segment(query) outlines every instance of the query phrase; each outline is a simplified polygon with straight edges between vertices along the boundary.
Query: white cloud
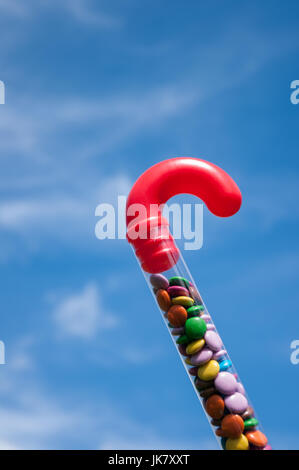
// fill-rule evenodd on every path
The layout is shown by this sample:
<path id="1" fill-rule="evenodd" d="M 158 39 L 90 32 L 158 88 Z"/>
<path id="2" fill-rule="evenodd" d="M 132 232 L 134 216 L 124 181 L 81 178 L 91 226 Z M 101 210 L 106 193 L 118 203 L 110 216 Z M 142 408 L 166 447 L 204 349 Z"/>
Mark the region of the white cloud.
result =
<path id="1" fill-rule="evenodd" d="M 5 14 L 13 19 L 29 19 L 38 16 L 46 15 L 49 11 L 53 10 L 57 13 L 65 13 L 71 18 L 80 23 L 90 26 L 95 26 L 106 29 L 113 29 L 120 26 L 122 24 L 122 20 L 114 15 L 104 12 L 101 7 L 91 0 L 66 0 L 62 1 L 58 0 L 26 0 L 26 3 L 22 0 L 0 0 L 0 11 L 3 17 Z"/>
<path id="2" fill-rule="evenodd" d="M 99 291 L 95 284 L 91 283 L 85 286 L 81 292 L 74 293 L 61 300 L 55 308 L 53 314 L 54 320 L 62 333 L 71 336 L 83 338 L 89 338 L 95 336 L 99 330 L 116 327 L 117 321 L 116 317 L 106 309 L 103 308 Z"/>

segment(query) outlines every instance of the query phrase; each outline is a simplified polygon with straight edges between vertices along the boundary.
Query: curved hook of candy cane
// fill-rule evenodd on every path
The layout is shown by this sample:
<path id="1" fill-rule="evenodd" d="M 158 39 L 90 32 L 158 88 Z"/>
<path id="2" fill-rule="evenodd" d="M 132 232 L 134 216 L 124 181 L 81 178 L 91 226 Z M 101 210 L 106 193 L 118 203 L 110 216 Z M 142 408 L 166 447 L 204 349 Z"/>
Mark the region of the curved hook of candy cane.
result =
<path id="1" fill-rule="evenodd" d="M 179 157 L 163 161 L 151 167 L 142 174 L 135 183 L 127 199 L 127 240 L 132 244 L 144 270 L 151 273 L 162 272 L 172 267 L 178 261 L 179 252 L 172 237 L 167 228 L 168 224 L 159 211 L 153 216 L 150 211 L 151 205 L 163 205 L 173 196 L 184 193 L 194 195 L 200 198 L 214 215 L 221 217 L 233 216 L 241 207 L 242 198 L 240 190 L 232 178 L 221 168 L 209 162 L 200 159 Z M 144 213 L 137 208 L 141 204 L 145 209 Z M 139 214 L 136 218 L 136 209 Z M 147 230 L 141 231 L 142 227 Z"/>

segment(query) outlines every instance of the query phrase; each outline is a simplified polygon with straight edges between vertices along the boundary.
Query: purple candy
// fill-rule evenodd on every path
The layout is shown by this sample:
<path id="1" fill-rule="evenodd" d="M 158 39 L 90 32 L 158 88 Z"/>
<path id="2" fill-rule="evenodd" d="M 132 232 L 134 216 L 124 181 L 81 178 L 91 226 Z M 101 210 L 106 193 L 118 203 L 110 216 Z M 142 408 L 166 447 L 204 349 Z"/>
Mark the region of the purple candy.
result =
<path id="1" fill-rule="evenodd" d="M 207 325 L 207 330 L 212 331 L 210 330 L 215 330 L 216 329 L 214 325 L 211 323 Z"/>
<path id="2" fill-rule="evenodd" d="M 218 334 L 213 331 L 207 331 L 204 336 L 205 342 L 207 346 L 215 352 L 221 350 L 222 344 L 221 338 L 220 338 Z"/>
<path id="3" fill-rule="evenodd" d="M 216 389 L 221 393 L 225 395 L 230 395 L 234 394 L 237 390 L 237 382 L 235 378 L 231 373 L 227 372 L 220 372 L 215 379 L 214 384 Z"/>
<path id="4" fill-rule="evenodd" d="M 213 358 L 213 359 L 218 361 L 220 358 L 224 357 L 227 353 L 227 351 L 223 349 L 221 349 L 221 350 L 214 353 Z"/>
<path id="5" fill-rule="evenodd" d="M 179 336 L 184 334 L 184 327 L 177 327 L 179 328 L 174 328 L 171 330 L 171 334 L 174 336 Z"/>
<path id="6" fill-rule="evenodd" d="M 241 393 L 242 395 L 246 395 L 246 393 L 243 385 L 239 382 L 237 384 L 237 392 Z"/>
<path id="7" fill-rule="evenodd" d="M 150 282 L 154 288 L 161 289 L 167 289 L 169 285 L 168 279 L 161 274 L 152 274 L 150 277 Z"/>
<path id="8" fill-rule="evenodd" d="M 230 412 L 240 414 L 246 411 L 246 410 L 248 406 L 248 402 L 245 396 L 238 392 L 236 392 L 224 398 L 225 406 L 226 406 Z"/>
<path id="9" fill-rule="evenodd" d="M 189 292 L 185 287 L 181 286 L 169 286 L 167 290 L 168 294 L 172 297 L 186 296 L 189 297 Z"/>
<path id="10" fill-rule="evenodd" d="M 202 316 L 201 314 L 201 318 L 207 323 L 207 322 L 211 321 L 211 317 L 207 314 L 203 314 Z"/>
<path id="11" fill-rule="evenodd" d="M 213 352 L 206 346 L 198 352 L 191 356 L 190 360 L 191 364 L 195 366 L 203 364 L 207 362 L 212 358 L 213 354 Z"/>

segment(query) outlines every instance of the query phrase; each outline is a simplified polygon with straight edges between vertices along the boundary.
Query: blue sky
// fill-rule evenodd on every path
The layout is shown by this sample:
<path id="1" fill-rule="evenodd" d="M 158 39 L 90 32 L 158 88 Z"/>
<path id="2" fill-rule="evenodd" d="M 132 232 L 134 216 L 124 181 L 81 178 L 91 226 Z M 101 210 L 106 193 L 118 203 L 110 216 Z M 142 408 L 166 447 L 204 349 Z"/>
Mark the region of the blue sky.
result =
<path id="1" fill-rule="evenodd" d="M 0 448 L 216 448 L 216 443 L 132 253 L 126 241 L 100 241 L 95 238 L 95 207 L 101 202 L 114 202 L 118 194 L 126 194 L 141 172 L 161 159 L 177 156 L 199 156 L 220 165 L 238 182 L 243 194 L 243 207 L 234 218 L 221 220 L 204 211 L 204 246 L 199 252 L 186 252 L 185 258 L 253 402 L 264 429 L 275 448 L 298 448 L 298 403 L 299 367 L 290 363 L 290 342 L 299 338 L 298 301 L 298 272 L 299 184 L 298 141 L 299 107 L 290 103 L 290 82 L 299 78 L 298 61 L 299 46 L 298 5 L 295 1 L 208 2 L 148 1 L 26 0 L 0 0 L 0 79 L 6 84 L 6 104 L 0 106 L 0 216 L 1 244 L 0 259 L 1 281 L 1 339 L 6 345 L 6 364 L 0 367 Z"/>

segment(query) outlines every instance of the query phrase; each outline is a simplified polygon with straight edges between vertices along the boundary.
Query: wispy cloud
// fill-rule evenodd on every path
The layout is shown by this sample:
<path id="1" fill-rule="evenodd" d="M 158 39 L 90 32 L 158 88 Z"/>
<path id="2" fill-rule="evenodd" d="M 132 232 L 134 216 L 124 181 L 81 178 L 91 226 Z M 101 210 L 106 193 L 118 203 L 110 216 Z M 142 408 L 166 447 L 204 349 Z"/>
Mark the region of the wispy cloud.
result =
<path id="1" fill-rule="evenodd" d="M 85 286 L 81 292 L 74 293 L 62 299 L 54 309 L 53 314 L 53 318 L 61 333 L 65 335 L 87 339 L 96 335 L 100 330 L 114 328 L 117 324 L 117 318 L 111 313 L 103 307 L 99 291 L 95 284 L 91 283 Z"/>
<path id="2" fill-rule="evenodd" d="M 46 14 L 50 11 L 56 11 L 56 13 L 65 13 L 70 17 L 80 23 L 86 24 L 88 26 L 96 26 L 101 28 L 108 29 L 119 27 L 122 23 L 122 19 L 110 13 L 104 11 L 101 5 L 96 5 L 93 0 L 66 0 L 62 2 L 58 0 L 28 0 L 24 2 L 21 0 L 0 0 L 0 11 L 2 15 L 6 15 L 16 19 L 31 19 L 37 16 Z"/>

